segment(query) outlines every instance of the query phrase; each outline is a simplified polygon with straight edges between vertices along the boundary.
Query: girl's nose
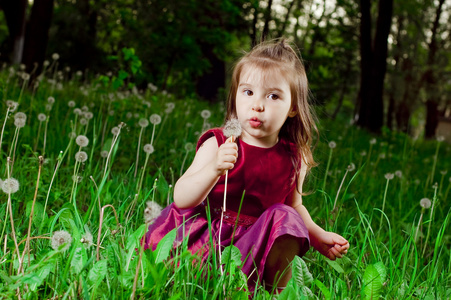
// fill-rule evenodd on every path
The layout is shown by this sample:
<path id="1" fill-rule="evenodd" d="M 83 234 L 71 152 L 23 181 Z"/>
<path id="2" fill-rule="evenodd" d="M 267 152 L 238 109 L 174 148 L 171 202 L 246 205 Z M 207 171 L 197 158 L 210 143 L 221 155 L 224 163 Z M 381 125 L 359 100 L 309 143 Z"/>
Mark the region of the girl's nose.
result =
<path id="1" fill-rule="evenodd" d="M 257 112 L 261 112 L 264 111 L 264 107 L 261 101 L 255 101 L 252 107 L 252 110 Z"/>

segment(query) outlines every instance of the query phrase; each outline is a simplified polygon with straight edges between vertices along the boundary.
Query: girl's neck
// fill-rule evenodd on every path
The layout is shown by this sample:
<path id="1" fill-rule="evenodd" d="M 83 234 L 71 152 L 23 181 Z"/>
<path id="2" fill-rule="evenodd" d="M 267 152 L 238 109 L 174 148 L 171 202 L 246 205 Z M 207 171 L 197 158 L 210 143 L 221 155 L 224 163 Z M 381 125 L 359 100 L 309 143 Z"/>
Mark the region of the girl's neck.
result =
<path id="1" fill-rule="evenodd" d="M 263 148 L 271 148 L 276 145 L 279 141 L 279 137 L 277 135 L 275 138 L 267 139 L 262 138 L 262 139 L 255 138 L 248 134 L 243 131 L 242 135 L 240 137 L 241 140 L 245 143 L 252 146 Z"/>

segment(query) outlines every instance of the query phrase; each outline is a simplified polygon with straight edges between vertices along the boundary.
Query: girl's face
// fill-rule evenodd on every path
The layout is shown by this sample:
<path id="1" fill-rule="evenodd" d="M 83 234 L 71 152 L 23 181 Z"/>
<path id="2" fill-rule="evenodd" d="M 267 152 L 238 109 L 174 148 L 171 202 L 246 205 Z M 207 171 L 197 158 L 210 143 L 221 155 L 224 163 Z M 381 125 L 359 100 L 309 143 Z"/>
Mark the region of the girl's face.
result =
<path id="1" fill-rule="evenodd" d="M 241 73 L 235 100 L 237 117 L 242 127 L 242 132 L 241 139 L 245 142 L 252 145 L 262 147 L 273 147 L 278 141 L 278 136 L 281 129 L 287 118 L 295 116 L 296 112 L 292 107 L 291 95 L 289 82 L 285 78 L 280 71 L 266 71 L 256 68 L 245 66 Z"/>

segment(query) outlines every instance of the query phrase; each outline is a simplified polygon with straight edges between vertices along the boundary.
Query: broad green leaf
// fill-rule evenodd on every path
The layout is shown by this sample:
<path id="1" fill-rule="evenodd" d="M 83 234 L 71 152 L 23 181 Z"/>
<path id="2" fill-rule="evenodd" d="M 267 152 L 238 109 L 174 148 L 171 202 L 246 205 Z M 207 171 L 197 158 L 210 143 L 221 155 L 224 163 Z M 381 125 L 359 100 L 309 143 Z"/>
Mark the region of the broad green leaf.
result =
<path id="1" fill-rule="evenodd" d="M 161 239 L 157 246 L 156 250 L 154 254 L 156 255 L 155 262 L 157 264 L 161 262 L 166 259 L 169 255 L 170 252 L 173 247 L 173 244 L 176 237 L 176 229 L 173 229 Z"/>
<path id="2" fill-rule="evenodd" d="M 221 261 L 222 264 L 226 264 L 230 262 L 236 266 L 238 266 L 242 264 L 241 257 L 242 257 L 241 253 L 237 247 L 233 245 L 231 245 L 223 249 Z"/>
<path id="3" fill-rule="evenodd" d="M 306 265 L 302 258 L 295 256 L 292 262 L 292 278 L 297 287 L 301 288 L 305 287 L 309 287 L 311 286 L 313 282 L 313 278 Z"/>
<path id="4" fill-rule="evenodd" d="M 324 296 L 326 300 L 330 300 L 331 299 L 331 295 L 329 289 L 321 282 L 317 279 L 315 279 L 314 282 L 316 286 L 320 289 Z"/>
<path id="5" fill-rule="evenodd" d="M 347 274 L 348 273 L 352 270 L 352 265 L 351 260 L 347 257 L 345 256 L 342 258 L 334 261 L 327 259 L 324 260 L 334 269 L 339 273 L 341 274 L 343 273 Z"/>
<path id="6" fill-rule="evenodd" d="M 30 289 L 33 291 L 35 291 L 37 287 L 39 287 L 42 283 L 47 277 L 50 273 L 52 271 L 54 271 L 55 267 L 53 263 L 48 263 L 38 270 L 35 274 L 39 280 L 31 284 L 30 285 Z"/>
<path id="7" fill-rule="evenodd" d="M 128 271 L 129 269 L 130 262 L 132 257 L 136 253 L 135 249 L 137 249 L 139 245 L 139 242 L 143 236 L 147 228 L 146 224 L 142 224 L 137 230 L 128 237 L 126 244 L 126 252 L 127 250 L 126 259 L 126 264 L 125 271 Z"/>
<path id="8" fill-rule="evenodd" d="M 119 70 L 118 77 L 121 81 L 122 80 L 126 79 L 129 75 L 126 71 L 122 70 Z"/>
<path id="9" fill-rule="evenodd" d="M 38 225 L 40 225 L 42 221 L 43 213 L 43 205 L 36 201 L 34 207 L 33 219 L 32 220 L 33 224 Z M 33 201 L 28 201 L 26 207 L 26 216 L 28 217 L 30 216 L 33 203 Z"/>
<path id="10" fill-rule="evenodd" d="M 85 247 L 78 247 L 77 249 L 76 247 L 71 263 L 71 267 L 73 271 L 75 274 L 79 274 L 83 268 L 83 267 L 87 261 L 87 256 L 86 249 L 83 248 Z"/>
<path id="11" fill-rule="evenodd" d="M 300 297 L 300 296 L 297 289 L 291 285 L 288 285 L 279 295 L 277 299 L 280 300 L 288 300 L 299 299 Z"/>
<path id="12" fill-rule="evenodd" d="M 382 287 L 384 282 L 386 278 L 386 269 L 382 262 L 377 262 L 377 263 L 369 265 L 366 268 L 363 277 L 363 282 L 364 286 L 363 290 L 364 294 L 364 299 L 379 299 L 381 292 Z"/>
<path id="13" fill-rule="evenodd" d="M 107 260 L 100 260 L 95 263 L 91 269 L 88 274 L 88 281 L 92 284 L 97 285 L 103 280 L 107 273 Z"/>

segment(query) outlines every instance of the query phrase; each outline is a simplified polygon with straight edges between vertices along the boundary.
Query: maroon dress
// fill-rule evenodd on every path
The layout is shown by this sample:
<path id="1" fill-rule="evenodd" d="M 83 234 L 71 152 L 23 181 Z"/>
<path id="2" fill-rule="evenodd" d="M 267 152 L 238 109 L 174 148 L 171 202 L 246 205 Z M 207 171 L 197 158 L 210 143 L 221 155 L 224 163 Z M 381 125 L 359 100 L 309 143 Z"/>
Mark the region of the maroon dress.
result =
<path id="1" fill-rule="evenodd" d="M 226 210 L 223 221 L 221 235 L 221 246 L 225 247 L 231 244 L 237 213 L 243 196 L 243 201 L 234 238 L 233 243 L 241 252 L 243 262 L 242 271 L 249 276 L 249 286 L 253 286 L 263 278 L 264 267 L 267 256 L 275 240 L 282 235 L 289 235 L 298 238 L 301 249 L 300 257 L 309 249 L 309 235 L 302 218 L 295 209 L 285 204 L 295 188 L 295 173 L 290 152 L 295 151 L 295 146 L 282 139 L 274 146 L 270 148 L 262 148 L 250 145 L 238 139 L 238 158 L 233 169 L 229 170 L 227 187 Z M 206 201 L 209 201 L 212 223 L 213 240 L 216 245 L 218 241 L 221 213 L 223 203 L 225 176 L 221 176 L 219 180 L 203 203 L 196 207 L 188 209 L 180 209 L 174 203 L 165 208 L 155 222 L 149 226 L 148 231 L 145 236 L 145 248 L 156 249 L 157 244 L 168 232 L 177 227 L 178 233 L 175 244 L 178 245 L 188 235 L 188 246 L 191 252 L 200 254 L 204 259 L 208 256 L 210 245 L 208 224 L 206 212 Z M 208 138 L 215 136 L 219 146 L 226 141 L 221 129 L 212 129 L 202 135 L 197 145 L 198 149 Z"/>

